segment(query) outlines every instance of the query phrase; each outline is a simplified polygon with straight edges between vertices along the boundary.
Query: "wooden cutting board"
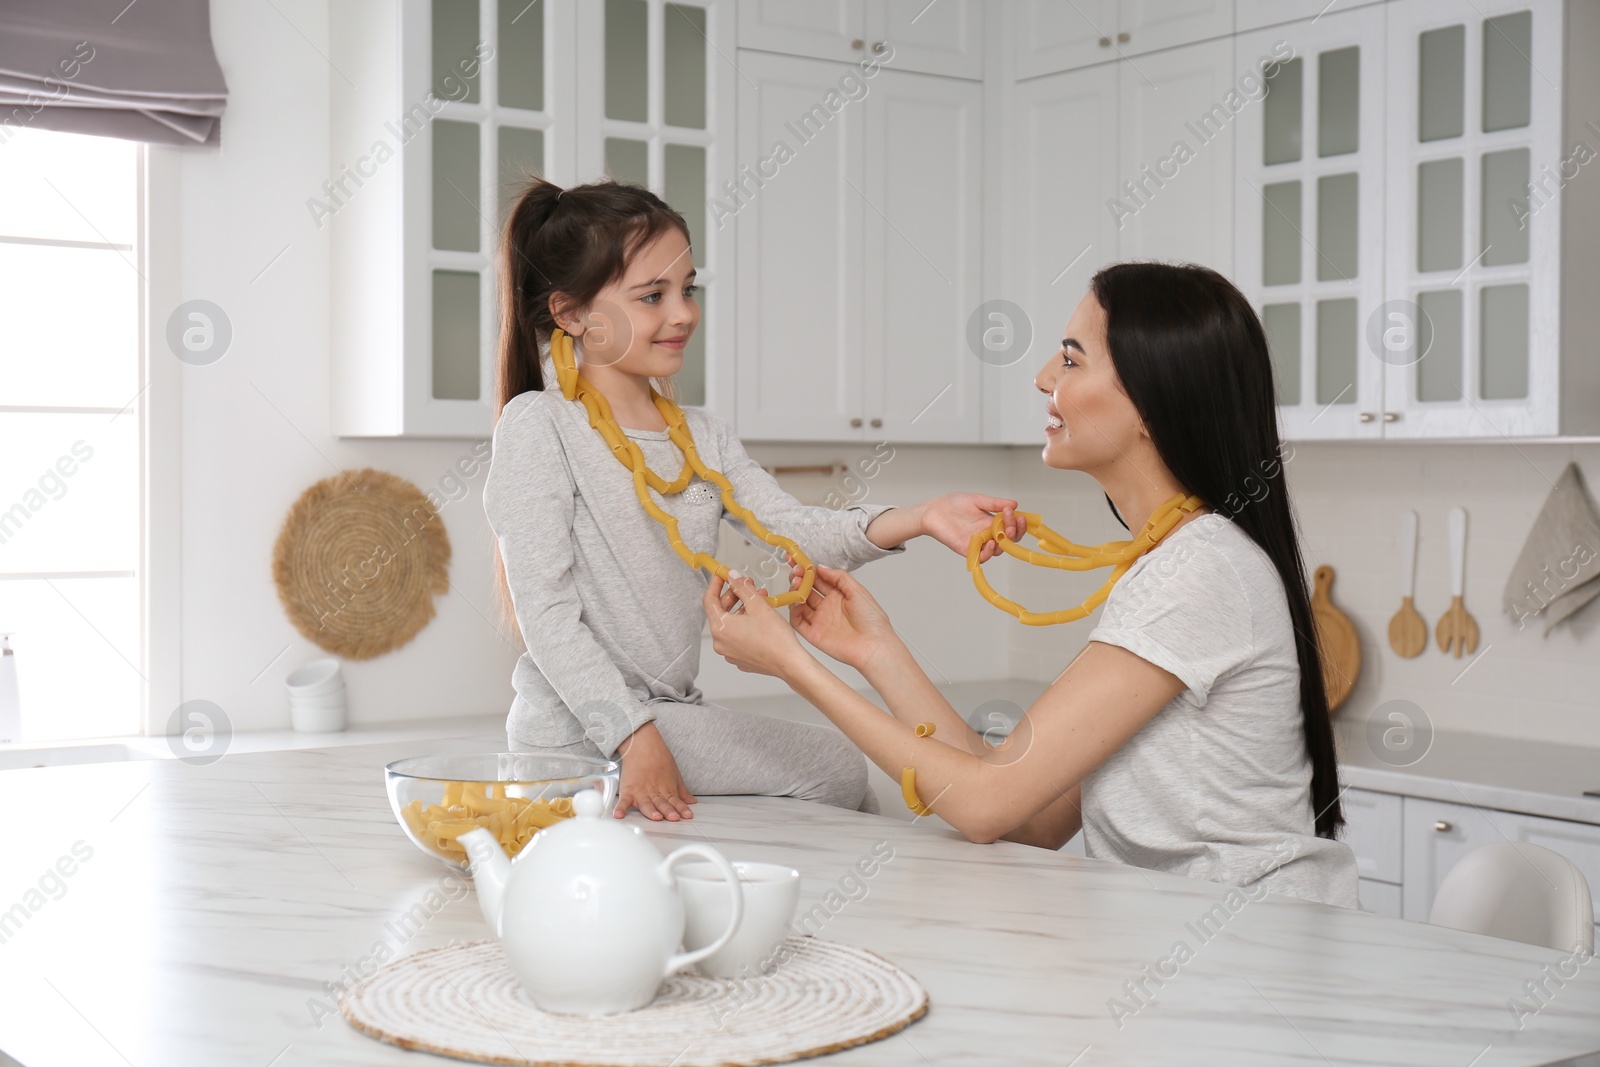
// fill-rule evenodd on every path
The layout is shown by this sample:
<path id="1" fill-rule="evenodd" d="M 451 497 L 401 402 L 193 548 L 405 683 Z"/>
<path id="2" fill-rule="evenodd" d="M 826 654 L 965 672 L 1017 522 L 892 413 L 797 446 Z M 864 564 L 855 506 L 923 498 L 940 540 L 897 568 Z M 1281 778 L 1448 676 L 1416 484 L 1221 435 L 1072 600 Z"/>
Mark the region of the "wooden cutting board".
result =
<path id="1" fill-rule="evenodd" d="M 1359 674 L 1361 662 L 1359 638 L 1350 619 L 1334 605 L 1331 599 L 1331 588 L 1335 579 L 1334 568 L 1323 564 L 1314 571 L 1314 586 L 1311 606 L 1321 658 L 1330 714 L 1336 710 L 1348 696 Z"/>

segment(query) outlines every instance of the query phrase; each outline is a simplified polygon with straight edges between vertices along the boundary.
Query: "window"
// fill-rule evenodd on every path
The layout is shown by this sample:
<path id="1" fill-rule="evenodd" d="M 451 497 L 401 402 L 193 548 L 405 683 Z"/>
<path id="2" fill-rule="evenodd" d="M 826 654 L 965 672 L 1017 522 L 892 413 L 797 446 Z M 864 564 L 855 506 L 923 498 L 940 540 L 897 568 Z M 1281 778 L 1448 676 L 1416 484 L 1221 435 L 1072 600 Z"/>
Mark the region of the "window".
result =
<path id="1" fill-rule="evenodd" d="M 0 126 L 0 457 L 0 631 L 14 634 L 25 742 L 142 733 L 142 651 L 140 483 L 141 279 L 139 237 L 141 146 L 135 142 Z"/>

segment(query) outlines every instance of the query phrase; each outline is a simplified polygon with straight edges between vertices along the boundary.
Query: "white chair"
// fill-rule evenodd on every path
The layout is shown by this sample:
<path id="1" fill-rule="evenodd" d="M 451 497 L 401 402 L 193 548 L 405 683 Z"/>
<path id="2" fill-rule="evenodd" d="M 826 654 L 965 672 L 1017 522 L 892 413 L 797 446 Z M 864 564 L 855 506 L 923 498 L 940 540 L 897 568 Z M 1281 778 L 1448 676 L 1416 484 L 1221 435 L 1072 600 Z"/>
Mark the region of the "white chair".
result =
<path id="1" fill-rule="evenodd" d="M 1441 885 L 1430 914 L 1429 923 L 1565 951 L 1593 950 L 1594 920 L 1591 894 L 1585 877 L 1571 861 L 1550 849 L 1523 842 L 1502 841 L 1484 845 L 1468 853 L 1451 869 Z"/>

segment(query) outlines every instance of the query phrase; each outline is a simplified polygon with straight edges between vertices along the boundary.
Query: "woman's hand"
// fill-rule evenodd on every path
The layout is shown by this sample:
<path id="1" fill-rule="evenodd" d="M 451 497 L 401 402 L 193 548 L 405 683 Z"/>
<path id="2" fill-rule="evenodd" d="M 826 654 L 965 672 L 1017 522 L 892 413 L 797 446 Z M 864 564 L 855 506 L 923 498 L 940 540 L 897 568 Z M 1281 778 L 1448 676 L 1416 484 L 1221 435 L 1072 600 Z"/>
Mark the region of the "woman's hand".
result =
<path id="1" fill-rule="evenodd" d="M 812 591 L 806 602 L 790 605 L 790 625 L 809 643 L 828 655 L 859 670 L 882 649 L 898 640 L 886 613 L 866 589 L 849 572 L 816 565 Z M 792 588 L 798 589 L 803 571 L 797 566 L 792 576 Z"/>
<path id="2" fill-rule="evenodd" d="M 653 821 L 691 819 L 693 814 L 688 805 L 697 803 L 697 798 L 689 793 L 669 748 L 652 721 L 642 725 L 618 746 L 618 754 L 622 759 L 618 805 L 613 814 L 620 820 L 632 806 Z"/>
<path id="3" fill-rule="evenodd" d="M 950 493 L 929 500 L 918 506 L 922 512 L 922 532 L 934 538 L 965 558 L 972 535 L 991 529 L 995 512 L 1003 514 L 1006 536 L 1014 541 L 1022 533 L 1025 523 L 1013 515 L 1018 501 L 972 493 Z M 979 562 L 984 562 L 1002 551 L 993 539 L 988 539 L 980 549 Z"/>
<path id="4" fill-rule="evenodd" d="M 714 651 L 742 671 L 774 676 L 787 680 L 800 658 L 810 656 L 800 644 L 790 626 L 766 600 L 766 590 L 757 587 L 752 579 L 730 570 L 731 583 L 725 584 L 720 577 L 713 575 L 703 598 L 703 607 L 711 625 Z"/>

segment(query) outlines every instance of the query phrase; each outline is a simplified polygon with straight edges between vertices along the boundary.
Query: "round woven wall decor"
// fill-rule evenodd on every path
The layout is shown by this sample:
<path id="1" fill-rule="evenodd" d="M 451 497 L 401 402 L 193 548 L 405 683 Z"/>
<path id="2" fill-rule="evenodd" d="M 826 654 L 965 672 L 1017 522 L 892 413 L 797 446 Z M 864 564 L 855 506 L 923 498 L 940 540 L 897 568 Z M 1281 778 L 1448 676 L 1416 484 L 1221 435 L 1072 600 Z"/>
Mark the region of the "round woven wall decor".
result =
<path id="1" fill-rule="evenodd" d="M 385 472 L 369 468 L 345 471 L 316 483 L 304 492 L 289 511 L 274 547 L 273 575 L 280 600 L 296 630 L 324 650 L 351 660 L 371 659 L 404 645 L 435 615 L 433 596 L 447 592 L 451 547 L 442 519 L 428 498 L 412 483 Z"/>

